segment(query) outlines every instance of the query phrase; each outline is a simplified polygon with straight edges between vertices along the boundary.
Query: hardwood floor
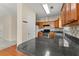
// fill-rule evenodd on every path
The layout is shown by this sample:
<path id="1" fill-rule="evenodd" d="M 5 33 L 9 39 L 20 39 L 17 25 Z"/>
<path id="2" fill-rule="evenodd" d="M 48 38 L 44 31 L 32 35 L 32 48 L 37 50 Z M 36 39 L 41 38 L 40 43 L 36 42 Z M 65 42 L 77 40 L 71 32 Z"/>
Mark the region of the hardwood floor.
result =
<path id="1" fill-rule="evenodd" d="M 16 45 L 12 46 L 8 48 L 4 49 L 0 51 L 0 56 L 26 56 L 26 55 L 26 54 L 23 53 L 16 50 Z M 28 55 L 27 53 L 27 55 L 27 57 Z"/>

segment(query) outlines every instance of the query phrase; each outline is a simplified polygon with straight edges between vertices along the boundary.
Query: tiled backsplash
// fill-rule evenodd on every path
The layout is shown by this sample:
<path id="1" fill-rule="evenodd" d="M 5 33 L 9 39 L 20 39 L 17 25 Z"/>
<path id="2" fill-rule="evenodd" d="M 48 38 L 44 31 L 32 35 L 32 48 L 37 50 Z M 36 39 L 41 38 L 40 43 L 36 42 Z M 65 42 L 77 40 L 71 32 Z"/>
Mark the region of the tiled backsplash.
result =
<path id="1" fill-rule="evenodd" d="M 64 32 L 73 36 L 79 38 L 79 25 L 75 26 L 67 27 L 64 27 Z"/>

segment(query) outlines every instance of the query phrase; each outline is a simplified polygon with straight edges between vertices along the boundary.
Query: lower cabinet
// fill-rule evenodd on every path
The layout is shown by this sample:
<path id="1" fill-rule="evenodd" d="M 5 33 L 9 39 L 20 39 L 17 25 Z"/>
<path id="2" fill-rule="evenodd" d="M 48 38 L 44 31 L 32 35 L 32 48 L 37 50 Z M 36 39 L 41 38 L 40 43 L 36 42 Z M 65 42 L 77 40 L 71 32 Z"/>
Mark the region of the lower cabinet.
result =
<path id="1" fill-rule="evenodd" d="M 54 32 L 49 32 L 49 38 L 50 38 L 54 39 L 56 35 L 56 33 Z"/>
<path id="2" fill-rule="evenodd" d="M 43 32 L 38 32 L 38 37 L 43 37 L 44 36 Z"/>

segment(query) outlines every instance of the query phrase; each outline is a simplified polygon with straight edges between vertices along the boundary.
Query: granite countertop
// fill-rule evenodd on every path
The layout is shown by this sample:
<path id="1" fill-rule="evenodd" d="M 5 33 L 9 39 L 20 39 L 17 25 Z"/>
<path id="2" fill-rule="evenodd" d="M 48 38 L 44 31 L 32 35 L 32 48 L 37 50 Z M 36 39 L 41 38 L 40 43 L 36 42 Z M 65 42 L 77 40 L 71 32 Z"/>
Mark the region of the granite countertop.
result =
<path id="1" fill-rule="evenodd" d="M 69 51 L 72 55 L 76 56 L 74 55 L 79 56 L 79 39 L 68 34 L 67 35 L 66 33 L 64 38 L 69 42 Z"/>
<path id="2" fill-rule="evenodd" d="M 56 38 L 52 39 L 44 37 L 40 38 L 33 39 L 23 43 L 20 45 L 19 45 L 17 49 L 22 52 L 28 54 L 26 53 L 30 53 L 30 56 L 47 56 L 45 55 L 52 56 L 79 56 L 79 44 L 74 41 L 74 38 L 71 38 L 71 36 L 67 35 L 66 34 L 64 38 L 69 42 L 69 47 L 59 46 L 59 40 L 62 39 L 62 33 L 61 36 L 57 35 Z"/>

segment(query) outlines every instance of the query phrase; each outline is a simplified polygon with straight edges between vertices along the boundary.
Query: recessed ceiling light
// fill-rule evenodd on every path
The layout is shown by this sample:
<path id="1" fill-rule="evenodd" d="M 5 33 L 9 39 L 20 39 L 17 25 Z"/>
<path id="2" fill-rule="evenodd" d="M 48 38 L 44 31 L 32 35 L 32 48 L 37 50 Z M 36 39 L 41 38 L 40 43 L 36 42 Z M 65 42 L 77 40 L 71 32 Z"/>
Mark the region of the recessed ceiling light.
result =
<path id="1" fill-rule="evenodd" d="M 47 4 L 43 4 L 43 7 L 46 13 L 49 14 L 50 14 L 50 12 Z"/>
<path id="2" fill-rule="evenodd" d="M 53 9 L 53 6 L 51 6 L 50 9 Z"/>

